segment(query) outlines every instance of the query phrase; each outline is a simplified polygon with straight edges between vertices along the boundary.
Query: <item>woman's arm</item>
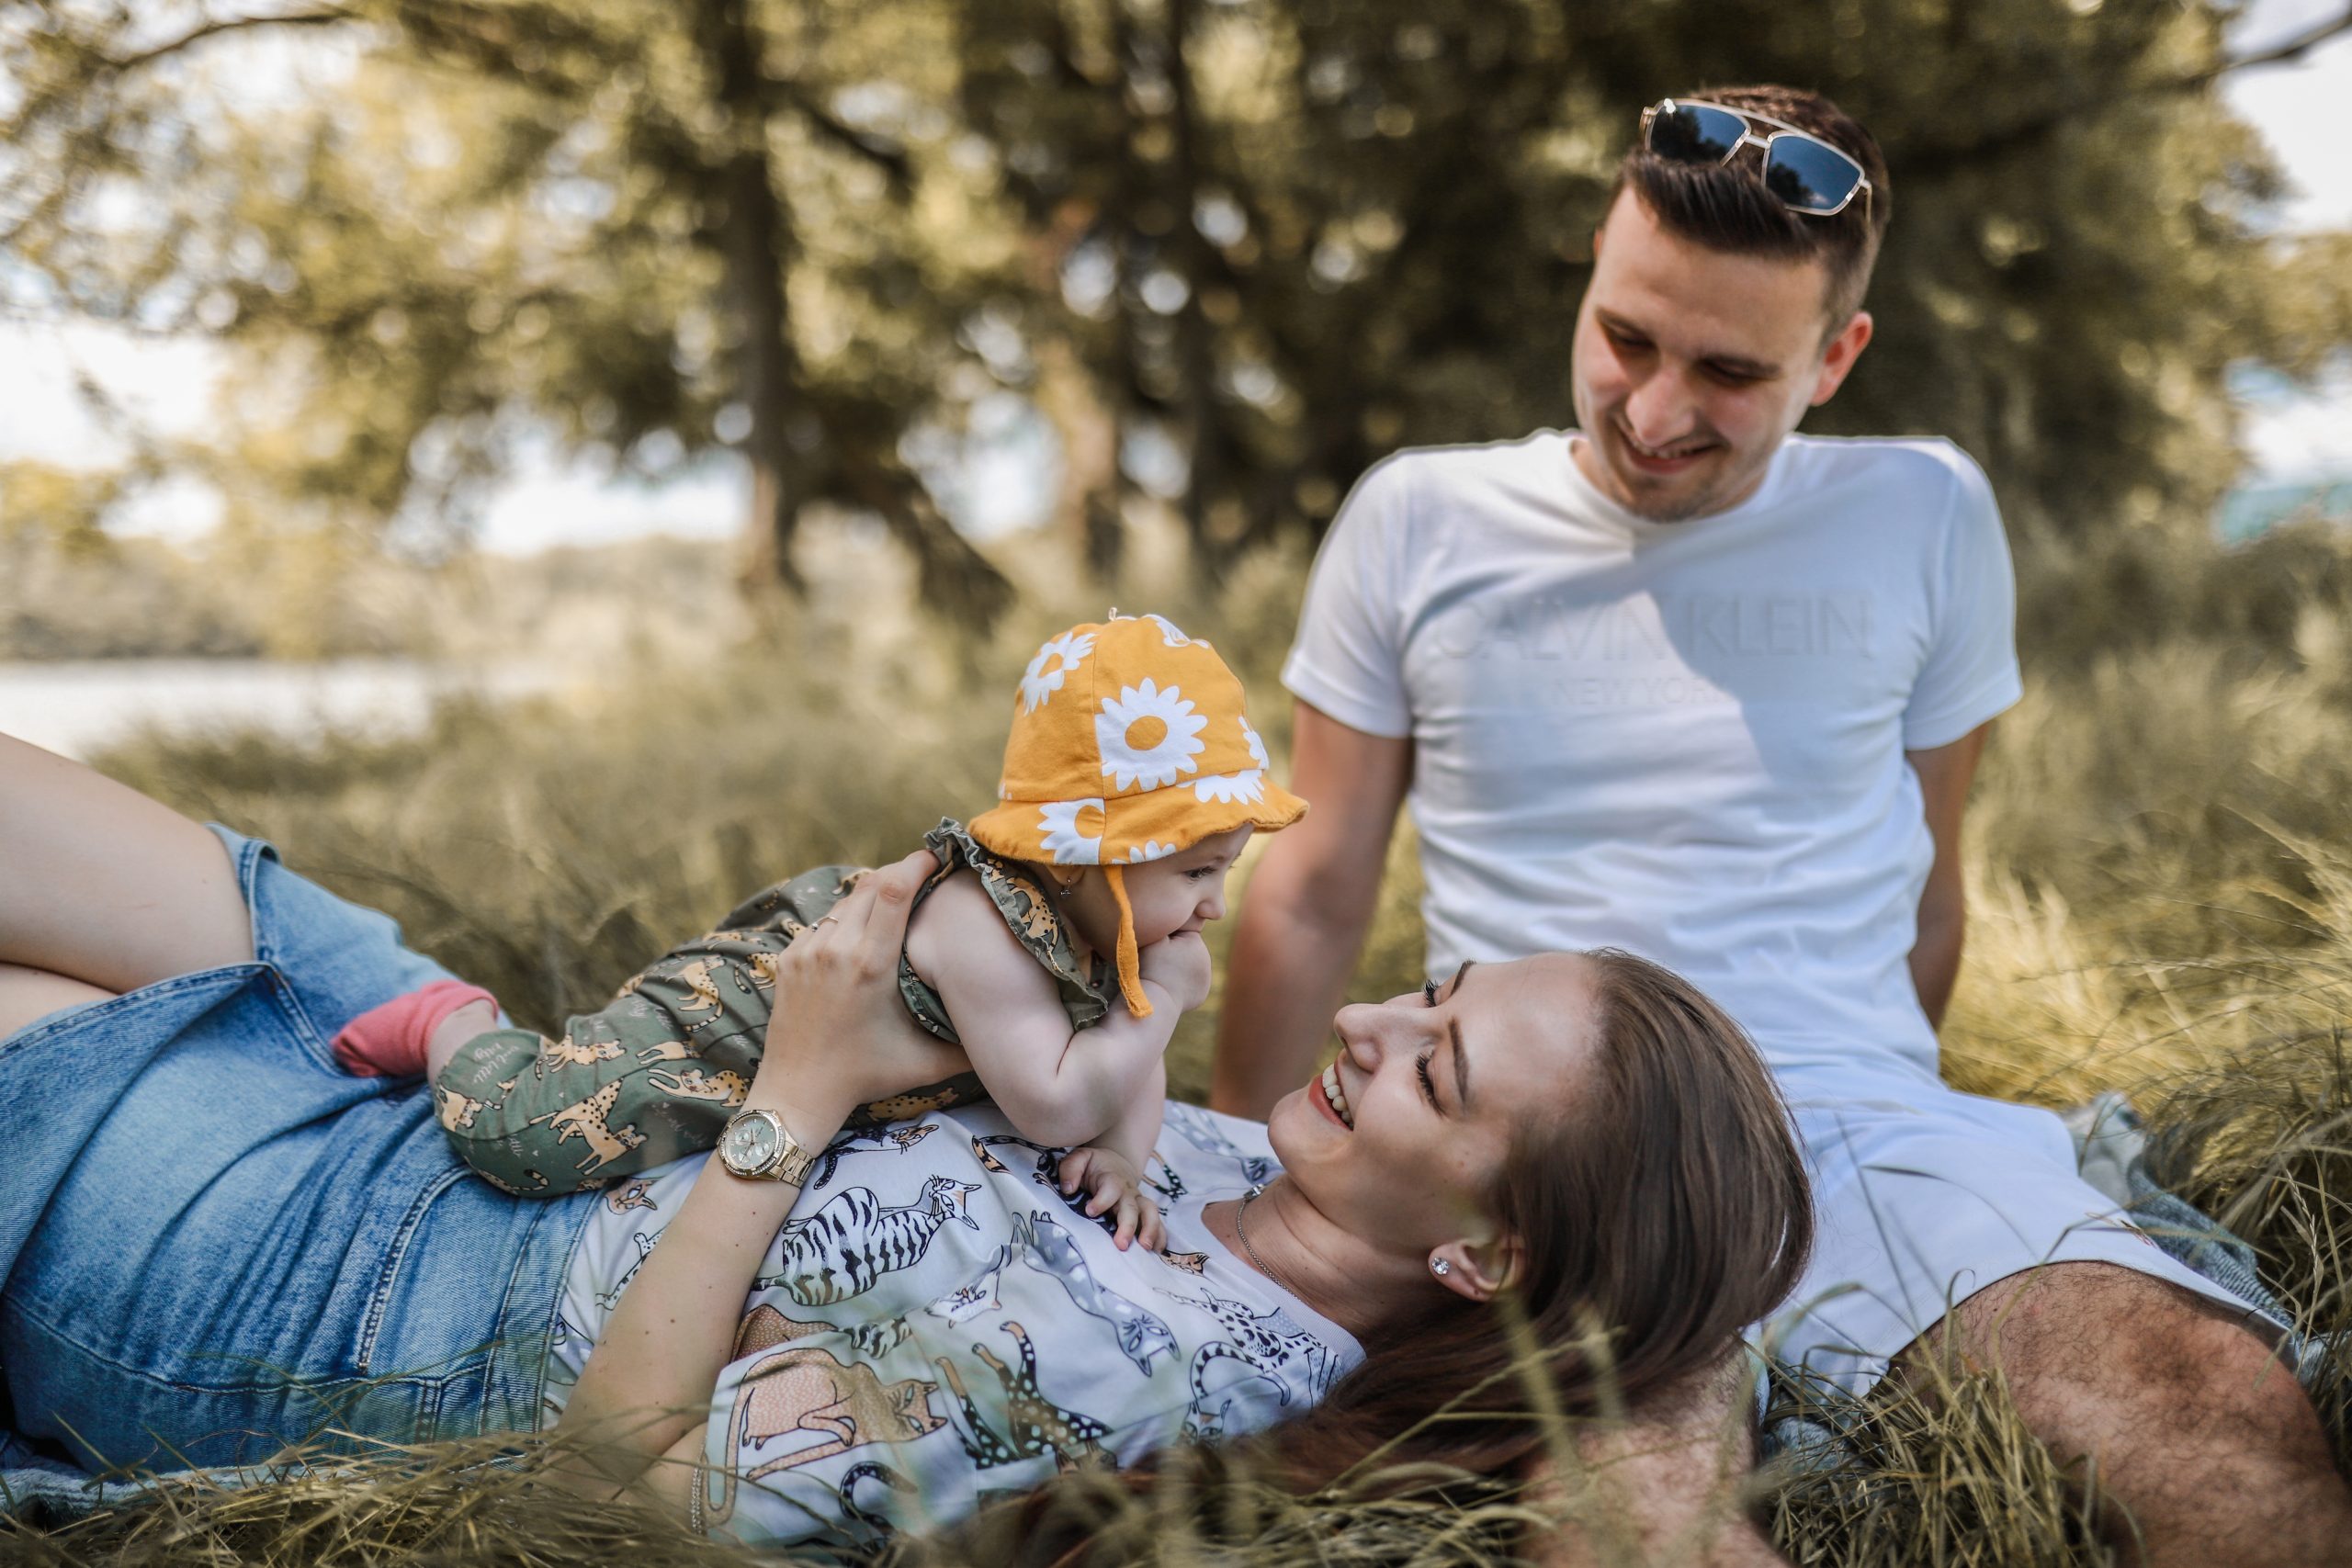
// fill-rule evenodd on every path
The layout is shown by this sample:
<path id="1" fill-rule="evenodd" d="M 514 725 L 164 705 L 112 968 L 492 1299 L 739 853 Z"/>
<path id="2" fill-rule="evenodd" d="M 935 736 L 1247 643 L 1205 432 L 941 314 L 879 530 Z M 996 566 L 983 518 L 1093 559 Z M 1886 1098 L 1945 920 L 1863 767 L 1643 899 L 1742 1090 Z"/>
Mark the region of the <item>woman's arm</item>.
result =
<path id="1" fill-rule="evenodd" d="M 713 1157 L 626 1291 L 571 1395 L 556 1431 L 579 1442 L 585 1465 L 569 1478 L 582 1492 L 605 1496 L 635 1484 L 665 1455 L 692 1452 L 685 1443 L 703 1424 L 746 1300 L 771 1243 L 798 1194 L 793 1184 L 735 1178 Z M 796 940 L 781 960 L 765 1052 L 746 1104 L 776 1111 L 803 1146 L 821 1150 L 858 1104 L 936 1078 L 954 1050 L 917 1029 L 897 998 L 896 968 L 912 895 L 933 863 L 926 852 L 869 875 L 823 924 Z M 682 1486 L 641 1486 L 657 1496 L 683 1492 Z"/>
<path id="2" fill-rule="evenodd" d="M 622 1297 L 571 1394 L 556 1430 L 582 1438 L 593 1474 L 618 1487 L 638 1480 L 650 1462 L 707 1422 L 709 1396 L 725 1364 L 740 1316 L 770 1243 L 788 1214 L 800 1189 L 793 1183 L 737 1179 L 715 1156 L 707 1162 L 684 1202 Z M 791 1096 L 754 1089 L 747 1104 L 778 1111 L 796 1138 L 818 1150 L 839 1132 L 856 1100 L 838 1100 L 820 1090 Z"/>

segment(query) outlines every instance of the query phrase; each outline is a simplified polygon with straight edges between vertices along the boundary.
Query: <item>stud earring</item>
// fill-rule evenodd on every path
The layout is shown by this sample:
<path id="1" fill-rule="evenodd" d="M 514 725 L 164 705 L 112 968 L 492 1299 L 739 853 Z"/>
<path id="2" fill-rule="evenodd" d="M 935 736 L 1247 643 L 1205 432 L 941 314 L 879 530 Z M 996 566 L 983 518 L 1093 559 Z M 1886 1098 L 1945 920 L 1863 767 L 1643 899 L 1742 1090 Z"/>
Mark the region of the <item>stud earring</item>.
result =
<path id="1" fill-rule="evenodd" d="M 1432 1273 L 1441 1278 L 1450 1275 L 1452 1266 L 1442 1258 L 1432 1258 L 1430 1264 Z"/>

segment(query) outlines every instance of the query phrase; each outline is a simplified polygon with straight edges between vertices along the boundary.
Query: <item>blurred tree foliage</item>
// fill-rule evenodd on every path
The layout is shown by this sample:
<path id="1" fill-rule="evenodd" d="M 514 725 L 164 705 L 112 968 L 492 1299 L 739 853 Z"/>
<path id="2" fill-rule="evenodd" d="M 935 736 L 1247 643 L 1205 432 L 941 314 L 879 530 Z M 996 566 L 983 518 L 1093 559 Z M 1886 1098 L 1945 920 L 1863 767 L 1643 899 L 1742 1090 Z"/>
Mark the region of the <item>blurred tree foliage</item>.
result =
<path id="1" fill-rule="evenodd" d="M 332 0 L 270 11 L 31 0 L 0 25 L 7 152 L 0 167 L 0 242 L 19 304 L 215 335 L 236 349 L 232 441 L 141 459 L 208 473 L 243 528 L 434 529 L 536 437 L 656 475 L 731 446 L 755 473 L 748 565 L 791 579 L 789 543 L 806 507 L 821 502 L 878 516 L 916 551 L 926 594 L 984 620 L 1007 592 L 993 567 L 957 537 L 910 457 L 1010 390 L 1058 434 L 1057 516 L 1107 568 L 1137 491 L 1171 500 L 1212 574 L 1255 541 L 1326 522 L 1358 472 L 1397 445 L 1501 437 L 1566 420 L 1569 335 L 1609 175 L 1645 100 L 1714 82 L 1780 79 L 1820 87 L 1877 130 L 1893 165 L 1897 215 L 1871 299 L 1880 336 L 1817 429 L 1949 434 L 1987 462 L 2020 529 L 2066 535 L 2204 517 L 2238 467 L 2225 376 L 2245 360 L 2307 376 L 2352 338 L 2352 238 L 2267 239 L 2276 173 L 2217 93 L 2232 7 L 2208 0 Z M 247 103 L 223 71 L 259 34 L 328 63 Z"/>
<path id="2" fill-rule="evenodd" d="M 879 517 L 916 548 L 928 591 L 983 616 L 1006 597 L 1003 579 L 955 533 L 898 449 L 904 432 L 953 400 L 958 322 L 977 303 L 992 258 L 952 164 L 914 149 L 947 140 L 948 51 L 938 17 L 842 6 L 750 9 L 740 0 L 565 4 L 381 0 L 248 13 L 42 2 L 8 23 L 6 68 L 16 84 L 5 201 L 8 254 L 62 307 L 158 330 L 209 332 L 241 351 L 228 400 L 240 433 L 220 449 L 181 456 L 206 468 L 229 496 L 231 523 L 260 530 L 439 524 L 536 435 L 660 475 L 717 445 L 739 446 L 754 468 L 752 566 L 790 579 L 789 540 L 807 504 L 828 500 Z M 334 66 L 285 103 L 241 104 L 237 82 L 199 73 L 232 35 L 300 29 Z"/>

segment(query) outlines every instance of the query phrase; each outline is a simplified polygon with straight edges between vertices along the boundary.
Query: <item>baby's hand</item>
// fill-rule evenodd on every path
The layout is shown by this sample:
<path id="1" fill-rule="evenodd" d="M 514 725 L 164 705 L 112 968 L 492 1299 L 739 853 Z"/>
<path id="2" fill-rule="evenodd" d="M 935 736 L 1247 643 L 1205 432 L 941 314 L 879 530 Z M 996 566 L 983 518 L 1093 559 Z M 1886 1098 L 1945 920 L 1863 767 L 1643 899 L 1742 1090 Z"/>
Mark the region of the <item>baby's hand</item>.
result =
<path id="1" fill-rule="evenodd" d="M 1123 1251 L 1138 1238 L 1148 1251 L 1159 1252 L 1165 1245 L 1164 1223 L 1159 1207 L 1143 1192 L 1138 1171 L 1123 1156 L 1096 1145 L 1074 1150 L 1059 1161 L 1060 1190 L 1066 1196 L 1083 1189 L 1092 1196 L 1084 1212 L 1091 1218 L 1110 1212 L 1115 1215 L 1114 1245 Z"/>
<path id="2" fill-rule="evenodd" d="M 1178 932 L 1142 948 L 1138 954 L 1139 976 L 1159 986 L 1170 995 L 1180 1012 L 1194 1010 L 1205 1002 L 1211 987 L 1212 967 L 1206 945 L 1197 932 Z"/>

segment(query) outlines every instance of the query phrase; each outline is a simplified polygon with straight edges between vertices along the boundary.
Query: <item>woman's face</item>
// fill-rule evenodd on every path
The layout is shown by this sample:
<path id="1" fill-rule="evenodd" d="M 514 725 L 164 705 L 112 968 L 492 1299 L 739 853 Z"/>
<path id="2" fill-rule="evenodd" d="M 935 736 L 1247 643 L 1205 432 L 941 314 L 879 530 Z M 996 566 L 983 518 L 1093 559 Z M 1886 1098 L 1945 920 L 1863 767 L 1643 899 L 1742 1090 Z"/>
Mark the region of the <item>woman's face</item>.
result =
<path id="1" fill-rule="evenodd" d="M 1520 1117 L 1572 1116 L 1592 1042 L 1593 981 L 1587 959 L 1557 953 L 1505 963 L 1468 964 L 1422 992 L 1341 1009 L 1333 1022 L 1342 1048 L 1333 1068 L 1276 1103 L 1269 1121 L 1270 1141 L 1288 1177 L 1327 1220 L 1380 1250 L 1419 1255 L 1466 1236 L 1484 1239 L 1479 1201 L 1496 1178 Z"/>

